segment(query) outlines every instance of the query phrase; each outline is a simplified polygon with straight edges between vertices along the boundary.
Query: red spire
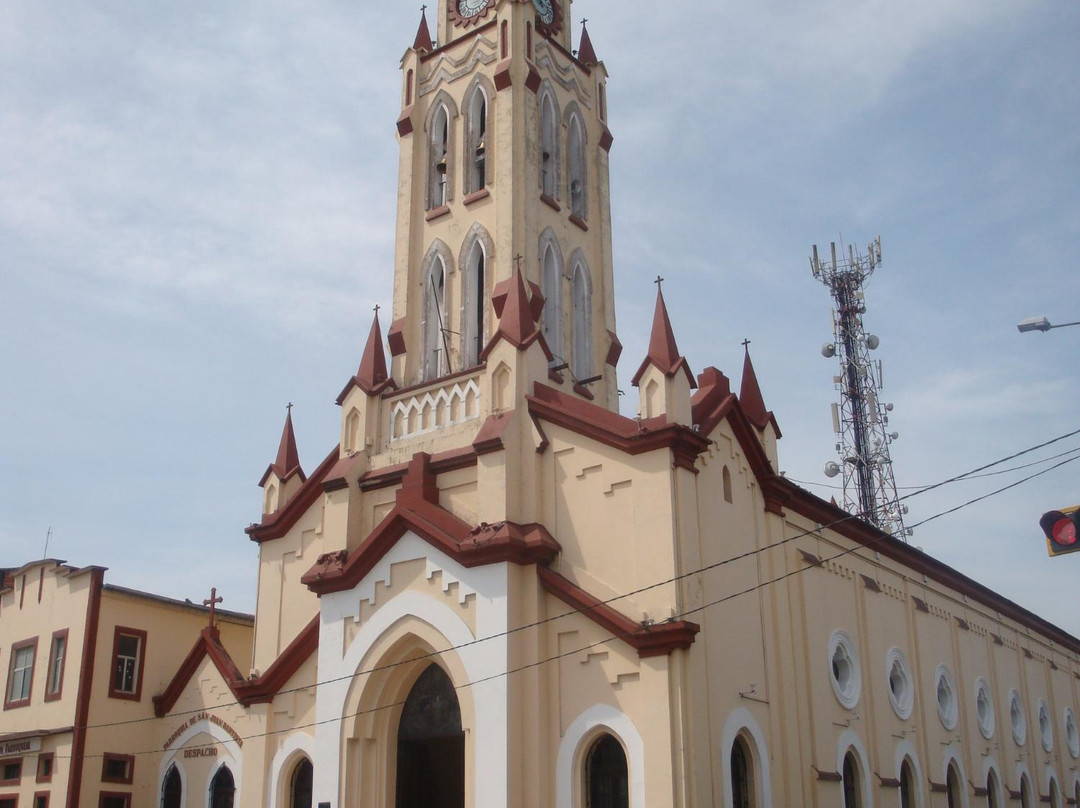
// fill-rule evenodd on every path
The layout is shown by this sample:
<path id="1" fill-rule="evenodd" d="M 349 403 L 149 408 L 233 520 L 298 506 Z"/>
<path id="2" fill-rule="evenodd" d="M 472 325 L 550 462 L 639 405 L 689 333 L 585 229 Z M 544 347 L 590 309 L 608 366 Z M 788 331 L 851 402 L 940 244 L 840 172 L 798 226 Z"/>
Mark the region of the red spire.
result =
<path id="1" fill-rule="evenodd" d="M 496 285 L 492 292 L 492 299 L 498 321 L 498 327 L 482 353 L 484 359 L 500 338 L 504 338 L 519 349 L 524 349 L 539 338 L 546 354 L 550 356 L 550 350 L 543 341 L 536 325 L 537 318 L 534 314 L 534 306 L 528 295 L 526 282 L 518 266 L 514 271 L 511 278 Z M 534 289 L 534 294 L 538 294 L 535 285 L 530 283 L 529 286 Z"/>
<path id="2" fill-rule="evenodd" d="M 692 387 L 697 387 L 685 359 L 679 352 L 658 278 L 658 289 L 648 353 L 631 382 L 636 387 L 647 366 L 651 363 L 668 376 L 674 375 L 681 367 L 687 375 Z"/>
<path id="3" fill-rule="evenodd" d="M 739 399 L 744 413 L 751 422 L 760 429 L 764 429 L 765 425 L 772 419 L 772 414 L 766 410 L 763 398 L 753 365 L 748 350 L 749 341 L 744 342 L 745 355 Z"/>
<path id="4" fill-rule="evenodd" d="M 422 15 L 420 23 L 412 48 L 419 53 L 429 52 L 434 49 L 426 18 L 426 5 L 422 11 Z"/>
<path id="5" fill-rule="evenodd" d="M 577 56 L 578 61 L 585 66 L 593 66 L 599 63 L 593 46 L 583 20 L 582 27 L 582 31 Z"/>
<path id="6" fill-rule="evenodd" d="M 387 380 L 388 375 L 378 314 L 376 307 L 375 315 L 356 377 L 357 384 L 367 393 L 373 394 L 378 387 Z"/>
<path id="7" fill-rule="evenodd" d="M 297 473 L 302 481 L 306 478 L 300 466 L 296 442 L 291 417 L 291 409 L 293 405 L 290 402 L 277 455 L 275 462 L 268 467 L 259 484 L 262 487 L 273 472 L 282 482 Z"/>

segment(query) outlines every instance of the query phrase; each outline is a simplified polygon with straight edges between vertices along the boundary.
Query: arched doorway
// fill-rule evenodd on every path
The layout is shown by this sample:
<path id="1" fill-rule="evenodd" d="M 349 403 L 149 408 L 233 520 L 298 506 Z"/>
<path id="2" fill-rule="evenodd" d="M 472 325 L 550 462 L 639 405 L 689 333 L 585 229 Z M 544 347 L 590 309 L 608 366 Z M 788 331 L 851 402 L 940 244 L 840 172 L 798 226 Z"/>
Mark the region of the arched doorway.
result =
<path id="1" fill-rule="evenodd" d="M 611 734 L 604 734 L 592 746 L 587 755 L 586 762 L 586 779 L 587 807 L 592 808 L 628 808 L 628 767 L 625 753 L 621 744 Z"/>
<path id="2" fill-rule="evenodd" d="M 211 795 L 210 808 L 233 808 L 234 803 L 235 785 L 234 777 L 228 767 L 223 765 L 214 776 L 210 789 Z"/>
<path id="3" fill-rule="evenodd" d="M 171 765 L 166 775 L 162 786 L 161 803 L 162 808 L 181 808 L 182 804 L 182 782 L 178 771 L 175 765 Z"/>
<path id="4" fill-rule="evenodd" d="M 853 753 L 849 751 L 844 755 L 842 773 L 843 808 L 863 808 L 861 796 L 862 786 L 859 768 Z"/>
<path id="5" fill-rule="evenodd" d="M 464 808 L 464 758 L 465 748 L 459 704 L 453 685 L 447 674 L 436 664 L 431 664 L 421 675 L 413 686 L 403 708 L 398 730 L 397 753 L 396 808 Z"/>
<path id="6" fill-rule="evenodd" d="M 289 808 L 311 808 L 312 800 L 313 765 L 306 757 L 300 760 L 293 769 L 290 784 L 290 797 Z"/>
<path id="7" fill-rule="evenodd" d="M 753 783 L 751 777 L 750 755 L 745 740 L 741 737 L 737 737 L 732 745 L 730 761 L 732 804 L 734 808 L 752 808 L 753 804 L 752 793 Z"/>

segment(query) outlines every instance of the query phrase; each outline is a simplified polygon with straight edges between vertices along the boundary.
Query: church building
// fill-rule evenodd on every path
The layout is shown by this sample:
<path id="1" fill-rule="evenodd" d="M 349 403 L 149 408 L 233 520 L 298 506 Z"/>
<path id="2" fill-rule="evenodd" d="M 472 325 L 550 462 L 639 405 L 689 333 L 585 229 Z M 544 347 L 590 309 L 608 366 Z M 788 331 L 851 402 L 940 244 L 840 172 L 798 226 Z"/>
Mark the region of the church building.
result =
<path id="1" fill-rule="evenodd" d="M 169 808 L 775 808 L 809 806 L 856 808 L 1062 808 L 1080 801 L 1080 640 L 777 474 L 778 421 L 765 403 L 748 351 L 736 391 L 721 369 L 691 370 L 658 284 L 646 355 L 623 366 L 638 415 L 620 415 L 609 183 L 608 75 L 584 27 L 572 25 L 572 0 L 439 0 L 430 32 L 426 13 L 401 62 L 400 154 L 392 310 L 376 312 L 354 373 L 342 372 L 340 439 L 315 469 L 302 470 L 289 413 L 276 458 L 262 478 L 262 518 L 246 530 L 260 552 L 253 648 L 249 667 L 204 632 L 154 700 L 160 751 L 150 764 L 157 779 L 131 803 Z"/>

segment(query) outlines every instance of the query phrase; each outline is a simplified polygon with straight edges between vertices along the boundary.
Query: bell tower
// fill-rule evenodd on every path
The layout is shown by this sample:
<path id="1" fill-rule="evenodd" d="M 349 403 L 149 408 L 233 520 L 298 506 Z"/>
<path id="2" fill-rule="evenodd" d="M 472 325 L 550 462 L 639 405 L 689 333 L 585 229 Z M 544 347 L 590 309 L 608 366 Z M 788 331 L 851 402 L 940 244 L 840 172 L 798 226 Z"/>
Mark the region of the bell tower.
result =
<path id="1" fill-rule="evenodd" d="M 394 379 L 404 388 L 476 368 L 500 321 L 493 292 L 520 268 L 538 316 L 537 324 L 552 357 L 543 381 L 617 411 L 618 401 L 615 367 L 621 347 L 615 333 L 608 166 L 612 138 L 606 123 L 606 70 L 596 55 L 584 25 L 572 25 L 571 0 L 440 0 L 435 19 L 437 38 L 432 38 L 425 10 L 413 44 L 402 57 L 402 109 L 396 125 L 400 149 L 393 312 L 388 334 Z"/>

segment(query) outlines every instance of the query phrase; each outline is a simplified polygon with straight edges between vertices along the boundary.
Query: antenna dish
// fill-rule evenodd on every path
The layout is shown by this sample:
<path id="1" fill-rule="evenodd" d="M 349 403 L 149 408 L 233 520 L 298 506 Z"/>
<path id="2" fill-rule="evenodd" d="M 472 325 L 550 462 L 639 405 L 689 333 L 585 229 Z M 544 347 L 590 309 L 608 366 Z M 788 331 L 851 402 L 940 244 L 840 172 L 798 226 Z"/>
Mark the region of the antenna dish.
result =
<path id="1" fill-rule="evenodd" d="M 832 478 L 836 477 L 840 472 L 840 466 L 834 461 L 829 461 L 825 463 L 824 469 L 824 473 L 827 477 Z"/>
<path id="2" fill-rule="evenodd" d="M 875 350 L 879 347 L 880 343 L 880 339 L 875 335 L 871 334 L 866 337 L 866 343 L 867 347 L 871 350 Z"/>
<path id="3" fill-rule="evenodd" d="M 828 358 L 833 358 L 836 354 L 836 345 L 833 343 L 824 343 L 821 348 L 821 353 L 823 357 Z"/>

